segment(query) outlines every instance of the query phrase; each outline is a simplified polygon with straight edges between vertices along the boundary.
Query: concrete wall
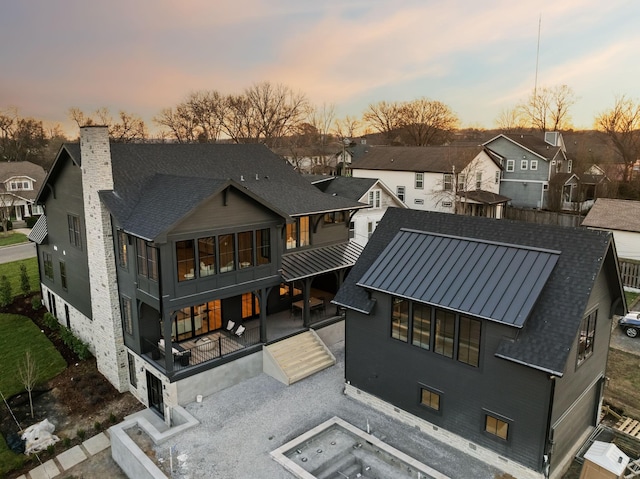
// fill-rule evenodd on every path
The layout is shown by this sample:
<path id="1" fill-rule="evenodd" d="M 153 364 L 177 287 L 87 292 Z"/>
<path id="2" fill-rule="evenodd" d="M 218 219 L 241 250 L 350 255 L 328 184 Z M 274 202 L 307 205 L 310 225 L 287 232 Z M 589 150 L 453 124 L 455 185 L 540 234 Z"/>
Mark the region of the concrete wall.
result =
<path id="1" fill-rule="evenodd" d="M 126 430 L 136 426 L 136 421 L 127 421 L 109 429 L 112 457 L 118 465 L 128 477 L 139 479 L 156 479 L 167 478 L 162 472 L 136 444 L 128 435 Z"/>

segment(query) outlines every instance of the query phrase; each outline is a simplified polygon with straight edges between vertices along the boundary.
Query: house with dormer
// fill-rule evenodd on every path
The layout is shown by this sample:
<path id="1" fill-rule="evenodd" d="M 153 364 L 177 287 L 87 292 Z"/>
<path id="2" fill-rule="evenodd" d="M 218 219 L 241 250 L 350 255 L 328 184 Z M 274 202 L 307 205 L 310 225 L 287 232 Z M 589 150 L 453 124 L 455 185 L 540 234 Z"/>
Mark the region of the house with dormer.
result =
<path id="1" fill-rule="evenodd" d="M 345 309 L 345 393 L 487 462 L 498 464 L 515 477 L 542 478 L 546 470 L 553 479 L 560 476 L 599 420 L 613 315 L 624 313 L 626 308 L 613 238 L 609 232 L 403 209 L 389 208 L 333 301 Z"/>
<path id="2" fill-rule="evenodd" d="M 317 351 L 316 359 L 298 358 L 298 362 L 315 370 L 331 365 L 330 354 L 310 325 L 343 320 L 326 307 L 363 248 L 349 240 L 348 222 L 327 221 L 327 217 L 347 217 L 369 205 L 321 192 L 263 145 L 110 143 L 106 127 L 90 126 L 81 128 L 80 143 L 63 145 L 37 199 L 45 210 L 29 236 L 37 245 L 43 300 L 48 310 L 91 347 L 99 369 L 119 391 L 128 391 L 170 421 L 171 407 L 187 403 L 262 372 L 266 362 L 263 351 L 286 336 L 309 338 L 302 351 Z M 299 369 L 290 383 L 305 376 Z"/>
<path id="3" fill-rule="evenodd" d="M 533 208 L 542 209 L 548 206 L 550 181 L 557 173 L 572 173 L 572 160 L 567 158 L 566 150 L 561 132 L 546 132 L 543 137 L 532 134 L 501 134 L 482 144 L 501 158 L 502 174 L 499 187 L 500 194 L 510 198 L 509 205 L 520 208 Z M 563 193 L 562 185 L 560 185 L 559 195 Z"/>
<path id="4" fill-rule="evenodd" d="M 9 215 L 17 221 L 22 221 L 29 217 L 42 214 L 42 210 L 39 205 L 35 204 L 35 199 L 46 175 L 44 169 L 40 166 L 27 161 L 20 161 L 18 162 L 0 162 L 0 207 L 8 210 Z"/>

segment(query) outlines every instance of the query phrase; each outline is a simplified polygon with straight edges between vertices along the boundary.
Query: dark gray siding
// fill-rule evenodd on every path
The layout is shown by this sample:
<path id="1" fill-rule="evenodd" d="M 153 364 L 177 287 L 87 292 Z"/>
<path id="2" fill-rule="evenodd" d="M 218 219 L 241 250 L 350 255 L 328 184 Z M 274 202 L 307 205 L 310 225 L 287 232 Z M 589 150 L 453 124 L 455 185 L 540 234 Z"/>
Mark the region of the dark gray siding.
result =
<path id="1" fill-rule="evenodd" d="M 88 317 L 92 318 L 88 266 L 86 248 L 87 243 L 84 216 L 81 169 L 72 162 L 68 157 L 60 158 L 55 183 L 55 194 L 49 194 L 45 204 L 45 210 L 47 217 L 48 238 L 46 244 L 38 246 L 38 258 L 42 282 L 68 303 Z M 67 217 L 70 214 L 78 216 L 80 220 L 82 248 L 78 248 L 70 244 Z M 54 281 L 50 280 L 43 275 L 44 268 L 42 256 L 43 252 L 51 253 L 53 259 Z M 61 260 L 66 264 L 67 290 L 62 289 L 60 273 L 60 264 Z M 58 310 L 59 315 L 63 314 Z"/>
<path id="2" fill-rule="evenodd" d="M 312 246 L 319 246 L 345 242 L 349 240 L 348 236 L 349 212 L 345 212 L 346 217 L 345 219 L 345 223 L 331 224 L 325 224 L 322 217 L 315 232 L 312 231 Z M 312 217 L 312 221 L 314 222 L 318 221 L 318 217 Z"/>
<path id="3" fill-rule="evenodd" d="M 351 384 L 434 424 L 493 450 L 504 456 L 537 470 L 541 468 L 545 442 L 545 432 L 548 420 L 551 382 L 545 373 L 494 357 L 498 344 L 506 337 L 514 337 L 516 329 L 488 321 L 482 323 L 480 367 L 476 368 L 391 338 L 391 304 L 389 295 L 373 293 L 377 303 L 372 317 L 348 310 L 346 322 L 346 378 Z M 484 433 L 484 418 L 486 410 L 510 420 L 509 439 L 504 441 Z M 441 411 L 436 413 L 418 404 L 420 383 L 441 393 Z"/>

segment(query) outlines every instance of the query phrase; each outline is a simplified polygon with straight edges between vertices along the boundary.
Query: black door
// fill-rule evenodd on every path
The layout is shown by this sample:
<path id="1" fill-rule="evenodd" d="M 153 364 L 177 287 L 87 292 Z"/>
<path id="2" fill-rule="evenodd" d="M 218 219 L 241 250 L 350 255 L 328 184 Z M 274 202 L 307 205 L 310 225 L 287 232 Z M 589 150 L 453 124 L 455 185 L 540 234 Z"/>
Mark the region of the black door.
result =
<path id="1" fill-rule="evenodd" d="M 148 397 L 149 403 L 149 407 L 159 413 L 164 418 L 164 410 L 162 388 L 162 384 L 160 380 L 155 376 L 148 371 L 146 373 L 147 379 Z"/>

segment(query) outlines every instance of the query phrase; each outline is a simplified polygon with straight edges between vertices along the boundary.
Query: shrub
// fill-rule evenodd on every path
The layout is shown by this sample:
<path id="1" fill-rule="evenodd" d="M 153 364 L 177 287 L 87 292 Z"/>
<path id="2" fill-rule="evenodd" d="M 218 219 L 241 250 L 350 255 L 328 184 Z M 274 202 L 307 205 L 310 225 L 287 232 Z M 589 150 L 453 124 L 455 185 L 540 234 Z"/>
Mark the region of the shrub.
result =
<path id="1" fill-rule="evenodd" d="M 117 420 L 117 418 L 114 413 L 110 413 L 109 417 L 109 421 L 111 424 L 115 424 Z"/>
<path id="2" fill-rule="evenodd" d="M 55 316 L 49 312 L 48 312 L 44 314 L 43 319 L 44 324 L 49 328 L 53 330 L 57 330 L 60 326 Z"/>
<path id="3" fill-rule="evenodd" d="M 20 287 L 23 294 L 26 295 L 30 293 L 31 289 L 30 281 L 26 266 L 23 262 L 20 265 Z"/>
<path id="4" fill-rule="evenodd" d="M 12 293 L 12 288 L 10 283 L 5 274 L 0 277 L 0 306 L 4 307 L 11 303 L 13 298 Z"/>
<path id="5" fill-rule="evenodd" d="M 33 311 L 34 310 L 39 310 L 42 306 L 42 301 L 40 296 L 36 295 L 31 298 L 31 303 Z"/>
<path id="6" fill-rule="evenodd" d="M 13 229 L 13 225 L 11 219 L 7 220 L 7 231 L 9 231 Z M 0 232 L 2 232 L 4 231 L 4 227 L 2 223 L 0 221 Z"/>
<path id="7" fill-rule="evenodd" d="M 26 218 L 25 219 L 27 228 L 33 228 L 33 227 L 39 218 L 41 216 L 31 216 Z"/>
<path id="8" fill-rule="evenodd" d="M 71 439 L 69 437 L 65 437 L 63 440 L 63 445 L 66 449 L 67 448 L 71 445 Z"/>
<path id="9" fill-rule="evenodd" d="M 78 437 L 81 441 L 84 440 L 86 433 L 84 429 L 78 429 L 77 431 L 77 435 Z"/>
<path id="10" fill-rule="evenodd" d="M 60 326 L 60 334 L 61 338 L 65 344 L 77 354 L 80 360 L 88 359 L 91 355 L 87 344 L 86 344 L 76 337 L 74 335 L 72 331 L 64 326 Z"/>
<path id="11" fill-rule="evenodd" d="M 50 456 L 52 456 L 55 452 L 55 445 L 53 444 L 51 444 L 47 446 L 47 451 Z"/>
<path id="12" fill-rule="evenodd" d="M 94 429 L 97 431 L 101 431 L 102 429 L 102 425 L 99 421 L 95 421 L 94 425 Z"/>

